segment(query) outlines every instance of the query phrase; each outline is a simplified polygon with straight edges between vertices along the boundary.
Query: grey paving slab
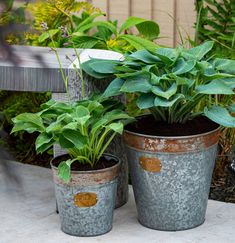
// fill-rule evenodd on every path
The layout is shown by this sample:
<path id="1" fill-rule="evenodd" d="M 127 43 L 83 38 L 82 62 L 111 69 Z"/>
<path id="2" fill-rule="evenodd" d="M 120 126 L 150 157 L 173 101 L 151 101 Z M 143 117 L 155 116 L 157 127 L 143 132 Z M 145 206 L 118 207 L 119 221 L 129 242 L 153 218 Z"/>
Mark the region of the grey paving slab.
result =
<path id="1" fill-rule="evenodd" d="M 225 203 L 209 200 L 206 220 L 203 225 L 191 230 L 176 232 L 165 232 L 148 229 L 140 225 L 136 218 L 136 211 L 132 189 L 130 189 L 130 198 L 128 203 L 122 208 L 115 210 L 113 230 L 109 233 L 102 236 L 90 238 L 80 238 L 67 235 L 60 231 L 60 226 L 59 217 L 55 212 L 55 204 L 54 191 L 51 173 L 49 169 L 13 162 L 9 162 L 14 170 L 21 177 L 21 183 L 12 184 L 5 178 L 0 166 L 0 243 L 72 243 L 76 242 L 81 243 L 142 243 L 212 243 L 231 243 L 235 242 L 235 204 Z"/>

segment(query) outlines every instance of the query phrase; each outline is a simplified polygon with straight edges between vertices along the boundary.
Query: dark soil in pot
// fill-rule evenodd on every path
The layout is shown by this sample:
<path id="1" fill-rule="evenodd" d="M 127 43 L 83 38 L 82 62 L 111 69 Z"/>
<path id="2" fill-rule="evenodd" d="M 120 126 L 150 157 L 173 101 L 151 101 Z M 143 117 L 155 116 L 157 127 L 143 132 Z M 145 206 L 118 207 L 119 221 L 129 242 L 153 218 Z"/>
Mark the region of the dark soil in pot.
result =
<path id="1" fill-rule="evenodd" d="M 137 122 L 130 124 L 126 127 L 126 130 L 133 132 L 147 135 L 158 136 L 166 136 L 170 137 L 179 136 L 187 136 L 200 134 L 209 132 L 210 131 L 217 129 L 219 125 L 215 123 L 207 118 L 202 116 L 197 117 L 183 124 L 177 123 L 167 124 L 166 122 L 162 121 L 156 121 L 152 115 L 148 115 L 137 118 Z"/>
<path id="2" fill-rule="evenodd" d="M 113 166 L 118 163 L 118 160 L 116 160 L 112 157 L 113 158 L 103 155 L 97 163 L 92 167 L 88 164 L 83 164 L 76 161 L 73 164 L 72 162 L 71 169 L 73 171 L 87 171 L 98 170 L 108 168 Z M 70 156 L 66 154 L 67 155 L 63 155 L 56 157 L 57 158 L 53 159 L 53 162 L 52 162 L 55 167 L 58 167 L 59 163 L 67 160 L 72 158 Z"/>

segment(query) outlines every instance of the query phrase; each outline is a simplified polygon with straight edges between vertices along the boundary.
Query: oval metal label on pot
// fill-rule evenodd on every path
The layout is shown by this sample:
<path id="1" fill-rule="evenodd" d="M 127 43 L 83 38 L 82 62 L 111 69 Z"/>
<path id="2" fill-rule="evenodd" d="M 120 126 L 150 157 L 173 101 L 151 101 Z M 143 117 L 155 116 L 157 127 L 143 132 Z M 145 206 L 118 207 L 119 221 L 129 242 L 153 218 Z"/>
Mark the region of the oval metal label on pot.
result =
<path id="1" fill-rule="evenodd" d="M 97 195 L 96 193 L 82 192 L 80 193 L 79 193 L 75 195 L 74 196 L 74 204 L 78 207 L 90 207 L 96 205 L 97 201 L 98 201 L 97 199 Z"/>
<path id="2" fill-rule="evenodd" d="M 151 172 L 160 172 L 161 170 L 162 165 L 160 160 L 156 158 L 147 157 L 143 156 L 141 156 L 139 160 L 140 166 L 145 170 Z"/>

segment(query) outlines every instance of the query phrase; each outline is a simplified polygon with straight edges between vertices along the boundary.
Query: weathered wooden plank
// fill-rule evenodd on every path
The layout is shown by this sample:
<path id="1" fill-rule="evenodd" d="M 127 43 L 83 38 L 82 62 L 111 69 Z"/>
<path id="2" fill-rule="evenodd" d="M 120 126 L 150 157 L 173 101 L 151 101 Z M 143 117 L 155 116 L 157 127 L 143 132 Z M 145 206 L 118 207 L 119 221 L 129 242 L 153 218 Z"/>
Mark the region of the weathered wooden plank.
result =
<path id="1" fill-rule="evenodd" d="M 195 30 L 193 26 L 196 21 L 196 14 L 195 7 L 193 2 L 188 0 L 177 0 L 176 3 L 176 18 L 178 27 L 175 34 L 175 45 L 182 44 L 183 44 L 180 36 L 181 34 L 184 43 L 189 37 L 194 40 Z"/>
<path id="2" fill-rule="evenodd" d="M 111 20 L 118 20 L 118 24 L 121 25 L 126 19 L 129 15 L 130 9 L 129 11 L 130 3 L 129 5 L 129 0 L 121 0 L 117 1 L 112 1 L 110 2 L 109 11 L 109 15 Z"/>
<path id="3" fill-rule="evenodd" d="M 152 19 L 152 0 L 132 0 L 131 3 L 131 15 L 134 16 L 141 17 L 147 19 Z"/>
<path id="4" fill-rule="evenodd" d="M 162 0 L 153 0 L 153 19 L 159 24 L 160 28 L 160 36 L 161 38 L 156 43 L 166 45 L 172 47 L 174 46 L 174 0 L 166 0 L 168 1 Z"/>
<path id="5" fill-rule="evenodd" d="M 101 16 L 96 19 L 103 20 L 107 20 L 109 16 L 109 4 L 107 0 L 92 0 L 91 2 L 94 6 L 95 7 L 100 8 L 105 14 L 106 12 L 106 16 Z"/>

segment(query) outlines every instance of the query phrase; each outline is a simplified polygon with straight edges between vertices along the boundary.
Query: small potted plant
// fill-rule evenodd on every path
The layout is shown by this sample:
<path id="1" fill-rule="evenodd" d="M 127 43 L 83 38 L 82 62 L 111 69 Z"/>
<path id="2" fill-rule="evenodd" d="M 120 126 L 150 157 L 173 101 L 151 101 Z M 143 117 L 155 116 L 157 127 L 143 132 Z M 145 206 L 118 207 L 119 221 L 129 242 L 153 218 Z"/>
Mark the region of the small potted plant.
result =
<path id="1" fill-rule="evenodd" d="M 14 125 L 12 132 L 17 132 L 23 130 L 30 133 L 35 132 L 39 133 L 36 142 L 36 149 L 38 153 L 46 152 L 53 144 L 58 144 L 67 151 L 67 154 L 54 158 L 51 163 L 55 185 L 56 196 L 60 215 L 62 231 L 71 235 L 80 236 L 93 236 L 103 234 L 111 230 L 112 226 L 113 211 L 115 204 L 118 171 L 120 163 L 119 158 L 110 154 L 104 152 L 116 134 L 122 134 L 124 124 L 134 120 L 123 111 L 123 106 L 117 101 L 109 99 L 104 99 L 99 96 L 93 96 L 92 98 L 72 103 L 62 103 L 51 100 L 42 105 L 42 110 L 37 113 L 24 113 L 17 116 L 13 119 Z"/>
<path id="2" fill-rule="evenodd" d="M 126 56 L 124 61 L 110 61 L 108 65 L 101 65 L 106 61 L 93 59 L 83 64 L 83 69 L 92 76 L 115 74 L 116 78 L 111 82 L 104 93 L 104 97 L 114 96 L 123 93 L 137 93 L 136 105 L 143 110 L 149 110 L 148 114 L 139 117 L 135 123 L 128 125 L 124 133 L 124 138 L 126 145 L 137 209 L 140 223 L 150 228 L 171 231 L 188 229 L 198 226 L 204 222 L 212 173 L 215 160 L 220 129 L 220 125 L 227 127 L 235 127 L 235 119 L 230 113 L 235 111 L 234 107 L 233 98 L 235 83 L 235 61 L 210 57 L 209 53 L 213 46 L 213 42 L 207 42 L 191 49 L 177 48 L 159 48 L 152 52 L 141 50 Z M 218 95 L 227 95 L 227 103 L 222 105 L 218 101 Z"/>

